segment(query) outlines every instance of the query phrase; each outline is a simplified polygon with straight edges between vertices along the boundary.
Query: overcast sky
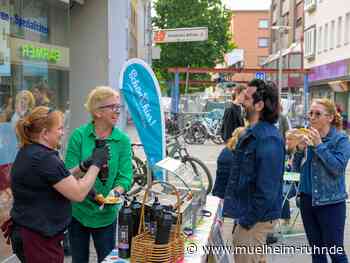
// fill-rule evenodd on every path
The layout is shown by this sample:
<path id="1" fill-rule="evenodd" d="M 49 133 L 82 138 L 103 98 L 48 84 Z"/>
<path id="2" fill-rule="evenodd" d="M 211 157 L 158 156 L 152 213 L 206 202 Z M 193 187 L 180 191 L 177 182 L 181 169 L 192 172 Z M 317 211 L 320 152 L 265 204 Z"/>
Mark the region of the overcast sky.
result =
<path id="1" fill-rule="evenodd" d="M 271 0 L 222 0 L 223 3 L 225 3 L 225 5 L 231 9 L 236 10 L 258 10 L 263 9 L 261 10 L 266 10 L 270 9 Z"/>

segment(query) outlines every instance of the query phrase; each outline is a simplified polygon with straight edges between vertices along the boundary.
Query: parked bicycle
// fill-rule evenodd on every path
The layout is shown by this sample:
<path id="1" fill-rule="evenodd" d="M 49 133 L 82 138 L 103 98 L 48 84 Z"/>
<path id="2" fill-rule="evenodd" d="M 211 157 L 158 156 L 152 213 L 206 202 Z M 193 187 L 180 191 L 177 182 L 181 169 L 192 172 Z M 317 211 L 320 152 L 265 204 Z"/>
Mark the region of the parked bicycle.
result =
<path id="1" fill-rule="evenodd" d="M 190 155 L 183 142 L 182 144 L 179 139 L 183 134 L 179 134 L 167 139 L 167 155 L 172 158 L 182 160 L 180 161 L 186 165 L 186 169 L 191 169 L 196 176 L 200 176 L 202 178 L 204 186 L 208 195 L 211 191 L 213 186 L 213 179 L 211 174 L 207 166 L 199 159 Z"/>
<path id="2" fill-rule="evenodd" d="M 203 115 L 199 115 L 196 120 L 192 121 L 188 126 L 186 133 L 184 136 L 186 143 L 191 144 L 204 144 L 206 140 L 210 139 L 212 141 L 216 144 L 222 144 L 223 142 L 220 132 L 222 123 L 222 117 L 221 111 L 215 110 Z"/>
<path id="3" fill-rule="evenodd" d="M 186 169 L 191 169 L 194 174 L 201 177 L 203 181 L 203 185 L 205 188 L 208 195 L 211 191 L 213 186 L 213 179 L 211 174 L 207 166 L 200 160 L 190 155 L 184 144 L 180 142 L 179 138 L 184 135 L 184 131 L 174 136 L 167 138 L 167 156 L 171 157 L 175 159 L 179 159 L 186 167 Z M 140 191 L 147 183 L 147 164 L 146 160 L 142 160 L 134 154 L 134 148 L 144 146 L 141 144 L 132 144 L 132 151 L 133 155 L 132 157 L 133 169 L 134 175 L 132 185 L 132 190 L 128 193 L 131 195 L 136 193 Z"/>

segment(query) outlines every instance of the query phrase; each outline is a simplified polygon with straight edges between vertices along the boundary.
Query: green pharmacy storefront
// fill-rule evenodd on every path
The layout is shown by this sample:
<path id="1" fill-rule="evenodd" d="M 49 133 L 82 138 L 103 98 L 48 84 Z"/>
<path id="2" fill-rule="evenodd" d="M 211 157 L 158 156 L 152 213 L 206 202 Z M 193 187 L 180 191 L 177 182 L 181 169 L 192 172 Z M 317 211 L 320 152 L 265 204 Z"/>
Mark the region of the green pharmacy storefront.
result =
<path id="1" fill-rule="evenodd" d="M 0 0 L 0 224 L 7 218 L 12 202 L 12 195 L 9 187 L 10 183 L 9 172 L 17 151 L 17 140 L 14 130 L 15 122 L 36 106 L 43 105 L 60 109 L 68 119 L 69 93 L 69 71 L 70 67 L 69 54 L 69 1 L 57 0 Z M 11 254 L 11 248 L 5 244 L 4 238 L 0 235 L 0 262 Z"/>

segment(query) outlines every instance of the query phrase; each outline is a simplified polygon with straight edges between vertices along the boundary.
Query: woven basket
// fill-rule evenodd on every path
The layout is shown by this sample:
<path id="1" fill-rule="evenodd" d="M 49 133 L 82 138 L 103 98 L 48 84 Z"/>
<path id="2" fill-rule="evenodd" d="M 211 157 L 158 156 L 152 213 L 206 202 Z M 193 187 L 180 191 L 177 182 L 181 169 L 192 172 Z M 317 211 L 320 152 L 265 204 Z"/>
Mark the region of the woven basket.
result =
<path id="1" fill-rule="evenodd" d="M 176 188 L 172 185 L 168 183 L 155 181 L 150 187 L 146 189 L 143 200 L 138 235 L 132 239 L 131 254 L 130 263 L 161 263 L 176 262 L 184 257 L 184 243 L 185 237 L 181 231 L 180 220 L 180 197 L 179 193 Z M 151 232 L 145 230 L 145 203 L 147 199 L 150 189 L 157 184 L 164 184 L 173 188 L 174 190 L 173 194 L 175 194 L 177 198 L 176 210 L 177 216 L 177 221 L 176 225 L 173 225 L 171 230 L 169 243 L 161 245 L 155 244 L 155 238 L 149 233 Z"/>

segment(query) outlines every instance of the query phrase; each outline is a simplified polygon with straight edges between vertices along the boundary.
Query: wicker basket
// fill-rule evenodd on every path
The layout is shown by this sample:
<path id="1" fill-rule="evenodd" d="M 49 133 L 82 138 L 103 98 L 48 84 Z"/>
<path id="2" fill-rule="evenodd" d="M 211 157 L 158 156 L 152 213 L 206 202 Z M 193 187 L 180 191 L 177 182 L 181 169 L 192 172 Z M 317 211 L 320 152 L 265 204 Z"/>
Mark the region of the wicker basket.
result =
<path id="1" fill-rule="evenodd" d="M 177 261 L 183 259 L 184 253 L 184 245 L 185 235 L 181 232 L 180 219 L 180 197 L 179 193 L 176 188 L 172 185 L 168 183 L 155 181 L 150 187 L 146 189 L 143 200 L 141 212 L 140 223 L 138 233 L 139 234 L 132 239 L 131 256 L 130 263 L 166 263 L 170 262 L 172 263 Z M 173 225 L 171 230 L 169 243 L 161 245 L 155 244 L 155 238 L 149 233 L 151 232 L 145 230 L 145 204 L 151 187 L 156 184 L 165 184 L 173 188 L 174 190 L 173 194 L 175 194 L 177 198 L 176 210 L 177 216 L 177 221 L 176 225 Z"/>

